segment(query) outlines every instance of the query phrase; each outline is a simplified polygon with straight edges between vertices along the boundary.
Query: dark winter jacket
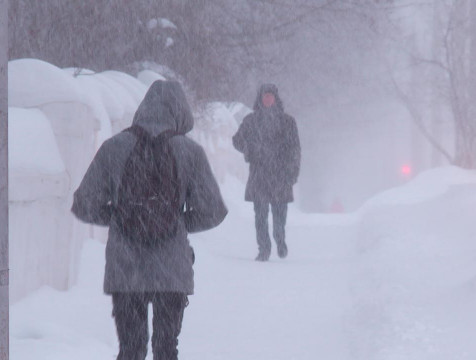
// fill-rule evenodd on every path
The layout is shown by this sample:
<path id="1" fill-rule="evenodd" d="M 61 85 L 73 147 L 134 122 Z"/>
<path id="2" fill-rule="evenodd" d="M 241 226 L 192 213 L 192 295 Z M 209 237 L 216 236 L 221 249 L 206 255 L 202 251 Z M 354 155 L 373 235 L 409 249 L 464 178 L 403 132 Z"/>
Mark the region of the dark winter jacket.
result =
<path id="1" fill-rule="evenodd" d="M 245 117 L 233 139 L 233 143 L 236 149 L 244 154 L 245 160 L 250 163 L 249 174 L 245 196 L 245 201 L 274 203 L 293 202 L 293 186 L 296 182 L 299 174 L 301 153 L 297 127 L 294 118 L 285 113 L 276 86 L 271 84 L 260 87 L 254 107 L 254 112 Z M 265 108 L 261 101 L 263 93 L 274 93 L 276 101 L 272 108 Z"/>
<path id="2" fill-rule="evenodd" d="M 170 142 L 177 165 L 181 204 L 187 203 L 188 210 L 180 220 L 177 234 L 175 239 L 160 244 L 160 246 L 143 248 L 139 243 L 124 237 L 119 229 L 112 209 L 118 201 L 118 189 L 126 161 L 136 142 L 135 136 L 129 132 L 122 132 L 105 141 L 98 151 L 74 196 L 72 211 L 81 220 L 90 223 L 109 226 L 109 234 L 106 249 L 106 263 L 104 289 L 106 293 L 121 292 L 178 292 L 188 294 L 193 294 L 193 251 L 187 238 L 189 232 L 203 231 L 216 226 L 223 220 L 227 213 L 217 184 L 203 150 L 198 144 L 184 135 L 193 128 L 193 118 L 184 94 L 179 84 L 175 82 L 156 81 L 152 84 L 134 117 L 133 124 L 141 126 L 152 135 L 156 136 L 166 130 L 172 129 L 182 134 L 171 138 Z"/>

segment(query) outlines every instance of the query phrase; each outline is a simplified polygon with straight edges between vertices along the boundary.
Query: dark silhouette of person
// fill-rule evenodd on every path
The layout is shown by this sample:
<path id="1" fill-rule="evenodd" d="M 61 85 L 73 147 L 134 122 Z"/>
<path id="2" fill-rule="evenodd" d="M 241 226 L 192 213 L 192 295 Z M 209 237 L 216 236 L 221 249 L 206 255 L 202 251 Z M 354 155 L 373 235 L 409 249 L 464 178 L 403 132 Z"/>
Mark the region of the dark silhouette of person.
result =
<path id="1" fill-rule="evenodd" d="M 199 145 L 184 135 L 193 128 L 193 117 L 180 84 L 176 82 L 156 81 L 150 87 L 134 116 L 133 126 L 139 126 L 152 137 L 157 137 L 165 132 L 173 131 L 175 135 L 168 140 L 176 165 L 180 209 L 175 236 L 145 247 L 141 239 L 132 239 L 122 232 L 116 211 L 121 181 L 126 164 L 138 140 L 132 132 L 124 131 L 105 141 L 99 149 L 74 195 L 73 213 L 84 222 L 110 227 L 106 249 L 106 266 L 104 280 L 104 293 L 112 295 L 113 311 L 120 347 L 117 360 L 144 360 L 147 354 L 148 332 L 148 304 L 153 303 L 153 326 L 152 347 L 155 360 L 176 360 L 178 356 L 177 347 L 184 311 L 194 287 L 193 272 L 194 253 L 187 237 L 188 233 L 210 229 L 221 223 L 227 213 L 216 181 L 212 173 L 204 151 Z M 159 180 L 154 186 L 162 186 Z"/>
<path id="2" fill-rule="evenodd" d="M 237 132 L 233 137 L 233 144 L 236 149 L 244 154 L 245 161 L 249 163 L 249 176 L 246 187 L 245 200 L 254 203 L 256 233 L 259 251 L 256 261 L 266 261 L 270 258 L 271 244 L 268 228 L 268 215 L 270 205 L 273 217 L 273 234 L 277 247 L 278 256 L 284 258 L 288 255 L 288 250 L 285 239 L 285 228 L 287 213 L 287 204 L 293 201 L 293 186 L 297 181 L 300 168 L 301 148 L 295 119 L 284 112 L 283 104 L 279 96 L 277 87 L 272 84 L 264 84 L 259 89 L 252 113 L 245 117 Z"/>

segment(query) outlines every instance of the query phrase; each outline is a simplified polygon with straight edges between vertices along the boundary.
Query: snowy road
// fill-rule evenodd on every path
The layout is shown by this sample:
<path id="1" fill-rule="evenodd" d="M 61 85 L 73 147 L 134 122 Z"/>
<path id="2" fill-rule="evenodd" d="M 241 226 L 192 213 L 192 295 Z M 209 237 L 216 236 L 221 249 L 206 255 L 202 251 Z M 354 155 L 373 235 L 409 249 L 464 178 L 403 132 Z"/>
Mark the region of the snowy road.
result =
<path id="1" fill-rule="evenodd" d="M 349 305 L 348 283 L 349 265 L 348 248 L 349 236 L 347 227 L 323 226 L 293 226 L 294 213 L 290 214 L 288 233 L 290 254 L 286 260 L 278 259 L 275 248 L 269 263 L 257 263 L 252 260 L 257 252 L 252 218 L 242 219 L 231 212 L 229 217 L 221 227 L 213 232 L 196 237 L 193 241 L 197 253 L 196 272 L 196 294 L 191 298 L 181 339 L 181 350 L 185 359 L 212 359 L 348 359 L 344 333 L 345 329 L 344 315 Z"/>

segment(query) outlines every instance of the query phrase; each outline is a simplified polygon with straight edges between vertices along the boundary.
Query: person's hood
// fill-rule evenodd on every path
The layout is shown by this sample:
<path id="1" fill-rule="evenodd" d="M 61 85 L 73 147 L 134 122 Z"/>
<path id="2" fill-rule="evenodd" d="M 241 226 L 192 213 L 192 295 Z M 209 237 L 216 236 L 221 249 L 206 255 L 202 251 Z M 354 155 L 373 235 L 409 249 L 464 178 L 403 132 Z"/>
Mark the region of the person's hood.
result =
<path id="1" fill-rule="evenodd" d="M 262 101 L 262 95 L 266 93 L 272 93 L 275 97 L 276 104 L 272 107 L 276 108 L 283 113 L 284 109 L 282 101 L 279 96 L 277 86 L 273 84 L 264 84 L 260 86 L 253 108 L 254 111 L 264 110 L 265 111 L 269 110 L 263 106 Z"/>
<path id="2" fill-rule="evenodd" d="M 135 114 L 132 124 L 141 126 L 153 136 L 157 136 L 162 132 L 168 130 L 174 130 L 180 134 L 184 134 L 190 131 L 193 127 L 193 116 L 181 85 L 175 81 L 168 81 L 156 80 L 150 87 Z"/>

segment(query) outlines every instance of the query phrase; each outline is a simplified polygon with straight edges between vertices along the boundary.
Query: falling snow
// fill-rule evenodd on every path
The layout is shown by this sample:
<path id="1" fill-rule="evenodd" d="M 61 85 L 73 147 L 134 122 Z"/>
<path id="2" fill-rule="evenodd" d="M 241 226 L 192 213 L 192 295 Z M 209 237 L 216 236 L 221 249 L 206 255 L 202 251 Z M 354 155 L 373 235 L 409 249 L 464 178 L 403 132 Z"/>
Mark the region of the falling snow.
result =
<path id="1" fill-rule="evenodd" d="M 473 307 L 476 302 L 476 140 L 476 2 L 468 0 L 397 1 L 257 0 L 192 1 L 148 0 L 138 2 L 96 0 L 51 2 L 10 2 L 8 42 L 8 106 L 10 322 L 10 355 L 13 360 L 115 359 L 119 350 L 110 297 L 103 293 L 141 291 L 146 288 L 189 294 L 178 345 L 180 359 L 241 360 L 475 360 L 476 315 Z M 134 123 L 143 125 L 153 136 L 172 129 L 187 134 L 171 140 L 178 166 L 181 199 L 190 198 L 189 218 L 179 230 L 176 241 L 157 250 L 134 251 L 116 240 L 118 228 L 83 224 L 70 211 L 73 203 L 84 211 L 105 198 L 120 181 L 123 166 L 135 143 L 132 134 L 120 133 Z M 277 144 L 292 132 L 299 135 L 301 166 L 297 183 L 289 186 L 295 200 L 289 204 L 286 232 L 289 255 L 282 260 L 273 241 L 269 262 L 254 262 L 257 251 L 253 203 L 244 202 L 249 171 L 247 149 L 235 150 L 232 137 L 249 121 L 260 84 L 276 84 L 286 113 L 294 117 L 296 126 L 282 134 L 269 122 L 266 137 L 255 128 L 247 139 L 262 136 L 256 143 L 263 148 Z M 146 96 L 152 85 L 167 83 L 184 89 L 170 98 Z M 109 224 L 111 213 L 83 212 L 85 222 Z M 272 183 L 279 177 L 282 163 L 273 164 L 265 180 Z M 147 359 L 154 358 L 149 341 Z M 107 172 L 107 182 L 98 181 Z"/>

